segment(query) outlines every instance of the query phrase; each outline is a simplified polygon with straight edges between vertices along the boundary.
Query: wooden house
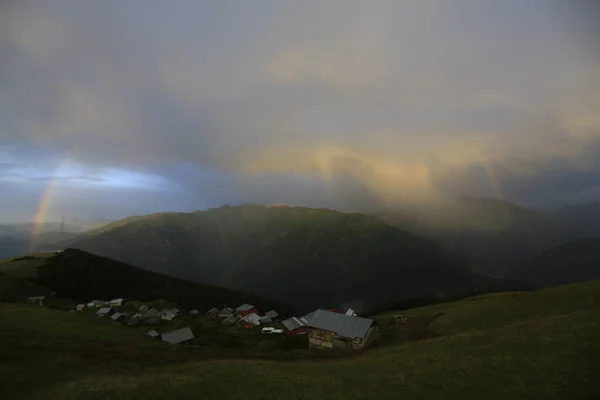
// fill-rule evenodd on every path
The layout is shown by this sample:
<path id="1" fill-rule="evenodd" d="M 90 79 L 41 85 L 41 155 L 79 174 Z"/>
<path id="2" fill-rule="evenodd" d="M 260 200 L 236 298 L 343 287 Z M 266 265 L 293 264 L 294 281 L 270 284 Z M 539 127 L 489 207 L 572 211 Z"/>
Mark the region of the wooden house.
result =
<path id="1" fill-rule="evenodd" d="M 253 306 L 254 305 L 247 304 L 243 304 L 235 309 L 235 311 L 239 317 L 242 317 L 253 313 L 258 314 L 258 309 Z"/>
<path id="2" fill-rule="evenodd" d="M 104 316 L 108 316 L 112 314 L 113 312 L 112 308 L 108 307 L 102 307 L 104 308 L 100 308 L 97 312 L 96 315 L 101 317 Z"/>
<path id="3" fill-rule="evenodd" d="M 308 322 L 318 310 L 316 310 L 302 317 L 292 317 L 282 321 L 282 323 L 286 329 L 285 335 L 289 337 L 295 336 L 301 334 L 306 334 L 308 331 Z"/>
<path id="4" fill-rule="evenodd" d="M 263 323 L 272 323 L 278 317 L 278 313 L 274 310 L 273 310 L 266 312 L 265 315 L 260 318 L 260 322 Z"/>
<path id="5" fill-rule="evenodd" d="M 314 348 L 346 348 L 357 349 L 366 347 L 375 340 L 379 338 L 380 335 L 372 319 L 362 318 L 324 310 L 317 310 L 307 323 L 309 339 L 309 347 Z"/>
<path id="6" fill-rule="evenodd" d="M 170 310 L 164 310 L 160 315 L 161 319 L 164 320 L 170 321 L 177 317 L 177 314 L 173 312 Z"/>
<path id="7" fill-rule="evenodd" d="M 252 328 L 252 327 L 260 325 L 260 317 L 259 315 L 255 313 L 251 313 L 246 315 L 239 320 L 238 324 L 243 327 L 246 328 Z"/>
<path id="8" fill-rule="evenodd" d="M 219 318 L 228 318 L 233 314 L 235 310 L 231 308 L 228 307 L 221 310 L 218 315 Z"/>
<path id="9" fill-rule="evenodd" d="M 123 302 L 123 299 L 121 298 L 117 298 L 109 301 L 108 305 L 111 307 L 117 307 L 122 306 Z"/>
<path id="10" fill-rule="evenodd" d="M 29 304 L 40 305 L 38 306 L 43 306 L 45 302 L 45 297 L 43 296 L 38 296 L 34 297 L 29 297 L 27 301 Z"/>

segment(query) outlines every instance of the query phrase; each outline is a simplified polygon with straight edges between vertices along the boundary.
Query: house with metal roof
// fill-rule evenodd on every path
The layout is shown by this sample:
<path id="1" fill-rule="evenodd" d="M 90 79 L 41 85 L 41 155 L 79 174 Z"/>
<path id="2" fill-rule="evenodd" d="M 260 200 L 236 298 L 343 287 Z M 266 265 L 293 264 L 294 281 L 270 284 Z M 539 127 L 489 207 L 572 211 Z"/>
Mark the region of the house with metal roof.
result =
<path id="1" fill-rule="evenodd" d="M 117 312 L 116 312 L 110 317 L 113 321 L 118 322 L 126 317 L 124 314 Z"/>
<path id="2" fill-rule="evenodd" d="M 44 305 L 45 297 L 46 296 L 37 296 L 33 297 L 29 297 L 28 299 L 28 303 L 30 304 L 34 304 L 42 306 Z"/>
<path id="3" fill-rule="evenodd" d="M 113 310 L 109 307 L 103 307 L 98 310 L 96 314 L 98 316 L 107 316 L 111 314 Z"/>
<path id="4" fill-rule="evenodd" d="M 239 324 L 244 327 L 249 328 L 260 325 L 261 321 L 259 320 L 261 319 L 259 315 L 255 313 L 251 313 L 246 315 L 240 319 Z"/>
<path id="5" fill-rule="evenodd" d="M 166 312 L 161 314 L 161 319 L 164 320 L 170 321 L 174 319 L 177 315 L 172 313 L 168 311 Z"/>
<path id="6" fill-rule="evenodd" d="M 117 298 L 109 301 L 109 306 L 114 307 L 122 306 L 123 302 L 123 299 L 121 298 Z"/>
<path id="7" fill-rule="evenodd" d="M 258 309 L 253 306 L 254 305 L 247 304 L 243 304 L 235 309 L 235 312 L 241 317 L 250 314 L 254 313 L 258 313 Z"/>
<path id="8" fill-rule="evenodd" d="M 356 349 L 365 347 L 380 337 L 379 333 L 373 319 L 352 316 L 325 310 L 316 310 L 307 322 L 309 337 L 309 347 L 320 348 L 351 348 Z"/>
<path id="9" fill-rule="evenodd" d="M 289 336 L 295 336 L 301 334 L 306 334 L 308 330 L 308 321 L 313 315 L 316 311 L 314 311 L 302 317 L 292 317 L 282 321 L 282 323 L 286 329 L 285 335 Z"/>
<path id="10" fill-rule="evenodd" d="M 221 318 L 226 318 L 232 315 L 233 314 L 235 310 L 231 308 L 227 307 L 226 307 L 219 312 L 218 317 Z"/>
<path id="11" fill-rule="evenodd" d="M 157 338 L 161 336 L 157 331 L 153 330 L 150 331 L 146 333 L 146 334 L 151 337 L 153 338 Z"/>
<path id="12" fill-rule="evenodd" d="M 161 339 L 165 342 L 172 344 L 177 344 L 184 343 L 190 340 L 194 339 L 194 335 L 189 327 L 185 327 L 171 332 L 165 333 L 161 335 Z"/>

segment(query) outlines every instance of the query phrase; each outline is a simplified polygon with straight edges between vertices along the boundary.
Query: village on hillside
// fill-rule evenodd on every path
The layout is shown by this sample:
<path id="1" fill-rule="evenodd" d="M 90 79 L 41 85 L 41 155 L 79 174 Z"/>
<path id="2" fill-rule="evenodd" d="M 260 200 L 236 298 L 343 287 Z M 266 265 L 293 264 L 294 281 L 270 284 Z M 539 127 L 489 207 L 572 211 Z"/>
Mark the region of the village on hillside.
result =
<path id="1" fill-rule="evenodd" d="M 277 335 L 289 338 L 307 334 L 309 348 L 331 348 L 360 349 L 368 346 L 380 337 L 379 329 L 373 319 L 360 317 L 353 309 L 349 308 L 344 312 L 334 309 L 318 309 L 304 316 L 280 319 L 277 311 L 273 310 L 262 313 L 252 304 L 243 304 L 235 308 L 227 307 L 222 309 L 212 308 L 201 316 L 220 320 L 220 325 L 234 327 L 241 329 L 255 329 L 264 335 Z M 160 307 L 152 306 L 150 302 L 146 304 L 135 301 L 126 302 L 122 297 L 107 301 L 95 300 L 77 305 L 68 312 L 93 312 L 98 318 L 105 318 L 113 323 L 132 328 L 145 328 L 147 336 L 172 344 L 187 344 L 194 340 L 199 332 L 195 332 L 190 326 L 179 327 L 173 330 L 165 331 L 171 321 L 184 320 L 201 317 L 199 310 L 193 309 L 188 312 L 163 301 Z M 46 306 L 46 297 L 38 296 L 27 299 L 30 305 Z"/>

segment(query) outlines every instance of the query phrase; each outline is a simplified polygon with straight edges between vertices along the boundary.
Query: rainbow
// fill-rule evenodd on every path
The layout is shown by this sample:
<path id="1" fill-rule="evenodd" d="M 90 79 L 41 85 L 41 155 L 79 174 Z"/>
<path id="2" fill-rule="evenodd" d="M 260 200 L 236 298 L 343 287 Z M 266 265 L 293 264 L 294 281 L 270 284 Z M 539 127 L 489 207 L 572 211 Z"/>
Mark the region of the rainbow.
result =
<path id="1" fill-rule="evenodd" d="M 34 213 L 34 215 L 29 236 L 29 251 L 32 253 L 36 245 L 36 240 L 37 236 L 40 232 L 41 224 L 45 222 L 46 216 L 60 176 L 59 174 L 63 167 L 68 162 L 68 156 L 61 159 L 58 166 L 54 169 L 51 180 L 45 187 L 39 202 Z"/>

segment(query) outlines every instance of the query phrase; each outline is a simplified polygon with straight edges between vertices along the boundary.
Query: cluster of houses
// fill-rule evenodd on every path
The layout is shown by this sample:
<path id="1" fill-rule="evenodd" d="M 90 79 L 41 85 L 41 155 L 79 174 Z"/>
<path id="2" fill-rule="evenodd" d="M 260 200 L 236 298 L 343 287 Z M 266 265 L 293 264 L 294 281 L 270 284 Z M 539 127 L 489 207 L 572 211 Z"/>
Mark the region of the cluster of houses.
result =
<path id="1" fill-rule="evenodd" d="M 274 310 L 269 311 L 261 316 L 257 308 L 250 304 L 244 304 L 234 309 L 228 307 L 221 310 L 214 308 L 209 310 L 207 314 L 223 319 L 222 324 L 225 325 L 232 325 L 236 324 L 241 327 L 250 328 L 264 324 L 270 324 L 278 321 L 279 314 Z"/>
<path id="2" fill-rule="evenodd" d="M 257 307 L 250 304 L 243 304 L 234 309 L 227 307 L 220 310 L 215 308 L 208 311 L 207 315 L 222 319 L 222 325 L 236 325 L 243 328 L 250 328 L 277 323 L 281 324 L 284 329 L 267 326 L 260 331 L 264 334 L 284 334 L 288 337 L 307 334 L 310 348 L 364 348 L 380 337 L 378 328 L 372 319 L 359 317 L 355 311 L 350 308 L 343 313 L 335 309 L 318 309 L 306 315 L 299 317 L 293 317 L 281 320 L 276 310 L 271 310 L 261 315 Z M 87 308 L 94 308 L 98 309 L 96 313 L 99 317 L 108 317 L 114 321 L 131 327 L 141 325 L 158 325 L 161 320 L 170 321 L 178 317 L 180 310 L 176 308 L 168 308 L 160 310 L 142 304 L 135 313 L 120 312 L 115 309 L 122 306 L 124 301 L 121 297 L 109 301 L 95 300 L 77 305 L 76 310 L 81 311 Z M 174 344 L 184 343 L 194 339 L 194 334 L 188 326 L 171 332 L 161 334 L 154 330 L 148 331 L 147 335 Z M 30 297 L 27 301 L 32 304 L 44 305 L 44 296 Z M 192 310 L 190 314 L 195 315 L 199 314 L 199 310 Z"/>
<path id="3" fill-rule="evenodd" d="M 27 301 L 28 304 L 32 304 L 42 306 L 45 304 L 45 296 L 36 296 L 32 297 L 29 297 Z"/>
<path id="4" fill-rule="evenodd" d="M 160 310 L 143 305 L 134 313 L 118 312 L 116 308 L 122 306 L 124 302 L 123 298 L 118 298 L 108 301 L 98 300 L 94 300 L 88 303 L 83 303 L 76 306 L 76 311 L 81 311 L 86 308 L 98 308 L 96 315 L 100 317 L 109 317 L 113 320 L 119 322 L 124 322 L 128 326 L 137 326 L 142 324 L 151 325 L 158 325 L 161 320 L 171 321 L 179 315 L 180 311 L 178 308 L 168 308 Z M 193 310 L 190 314 L 198 314 L 199 310 Z"/>
<path id="5" fill-rule="evenodd" d="M 302 317 L 291 317 L 280 322 L 285 327 L 285 335 L 289 337 L 308 333 L 309 347 L 318 348 L 351 348 L 356 349 L 366 347 L 381 336 L 373 319 L 359 317 L 353 309 L 349 308 L 344 314 L 335 309 L 318 309 Z M 279 322 L 277 312 L 273 310 L 268 312 L 261 316 L 257 308 L 249 304 L 244 304 L 235 309 L 227 308 L 222 310 L 212 309 L 208 313 L 223 319 L 223 325 L 237 324 L 246 328 L 250 328 L 264 324 Z M 262 333 L 284 333 L 284 329 L 277 329 L 273 327 L 266 327 L 262 329 Z"/>

